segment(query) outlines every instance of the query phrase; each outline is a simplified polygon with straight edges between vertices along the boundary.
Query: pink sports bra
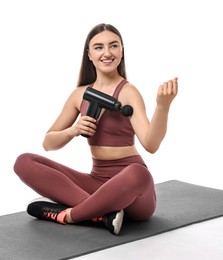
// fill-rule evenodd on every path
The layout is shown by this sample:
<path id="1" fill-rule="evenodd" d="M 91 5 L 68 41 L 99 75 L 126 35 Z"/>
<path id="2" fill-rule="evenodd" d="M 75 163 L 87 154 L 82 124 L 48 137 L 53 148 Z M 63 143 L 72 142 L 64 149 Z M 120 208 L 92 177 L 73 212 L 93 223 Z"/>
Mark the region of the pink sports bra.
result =
<path id="1" fill-rule="evenodd" d="M 121 111 L 111 111 L 106 109 L 98 120 L 96 132 L 93 137 L 87 138 L 89 145 L 94 146 L 110 146 L 114 147 L 131 146 L 134 144 L 134 139 L 135 133 L 130 122 L 129 117 L 124 116 Z M 124 79 L 118 84 L 112 97 L 118 98 L 120 92 L 123 87 L 128 81 Z M 81 116 L 86 115 L 87 110 L 88 106 L 88 101 L 83 100 L 81 104 Z M 89 87 L 93 87 L 92 83 Z"/>

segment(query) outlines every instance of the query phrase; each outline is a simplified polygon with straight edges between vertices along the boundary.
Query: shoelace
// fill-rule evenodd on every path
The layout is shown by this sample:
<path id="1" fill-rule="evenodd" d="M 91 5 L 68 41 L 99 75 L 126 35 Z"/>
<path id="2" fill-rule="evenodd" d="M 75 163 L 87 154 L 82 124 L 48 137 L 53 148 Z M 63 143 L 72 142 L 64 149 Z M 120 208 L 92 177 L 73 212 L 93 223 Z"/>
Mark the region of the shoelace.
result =
<path id="1" fill-rule="evenodd" d="M 60 212 L 56 211 L 57 212 L 48 211 L 46 211 L 42 214 L 47 218 L 49 218 L 53 220 L 56 220 L 58 215 Z"/>
<path id="2" fill-rule="evenodd" d="M 104 219 L 104 217 L 100 216 L 101 217 L 96 217 L 92 219 L 92 221 L 97 222 L 102 222 Z"/>

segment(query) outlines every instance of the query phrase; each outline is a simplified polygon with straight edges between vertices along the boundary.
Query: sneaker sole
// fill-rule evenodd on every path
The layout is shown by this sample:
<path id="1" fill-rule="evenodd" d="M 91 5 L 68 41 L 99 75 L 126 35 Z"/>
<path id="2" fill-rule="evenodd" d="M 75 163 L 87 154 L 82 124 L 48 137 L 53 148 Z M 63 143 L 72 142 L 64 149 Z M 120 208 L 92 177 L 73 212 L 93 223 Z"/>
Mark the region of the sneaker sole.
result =
<path id="1" fill-rule="evenodd" d="M 124 213 L 124 211 L 122 210 L 116 214 L 116 218 L 113 220 L 112 224 L 114 228 L 114 229 L 113 233 L 117 235 L 118 235 L 121 229 L 123 221 Z"/>

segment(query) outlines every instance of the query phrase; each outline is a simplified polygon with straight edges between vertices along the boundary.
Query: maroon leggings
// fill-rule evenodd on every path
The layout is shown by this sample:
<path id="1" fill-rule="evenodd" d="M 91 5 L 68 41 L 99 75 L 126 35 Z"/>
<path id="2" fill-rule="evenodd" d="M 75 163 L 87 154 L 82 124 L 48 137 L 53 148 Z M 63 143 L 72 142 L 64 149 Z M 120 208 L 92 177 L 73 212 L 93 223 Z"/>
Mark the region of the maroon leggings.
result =
<path id="1" fill-rule="evenodd" d="M 124 209 L 126 216 L 133 220 L 147 220 L 154 212 L 156 205 L 156 199 L 153 179 L 145 164 L 139 155 L 129 157 L 115 160 L 99 160 L 93 159 L 93 165 L 91 173 L 82 173 L 37 154 L 26 153 L 19 156 L 16 161 L 14 166 L 14 170 L 21 180 L 42 196 L 49 198 L 59 203 L 72 207 L 71 216 L 74 222 L 78 222 L 91 219 L 95 217 L 101 216 L 110 212 L 117 211 Z"/>

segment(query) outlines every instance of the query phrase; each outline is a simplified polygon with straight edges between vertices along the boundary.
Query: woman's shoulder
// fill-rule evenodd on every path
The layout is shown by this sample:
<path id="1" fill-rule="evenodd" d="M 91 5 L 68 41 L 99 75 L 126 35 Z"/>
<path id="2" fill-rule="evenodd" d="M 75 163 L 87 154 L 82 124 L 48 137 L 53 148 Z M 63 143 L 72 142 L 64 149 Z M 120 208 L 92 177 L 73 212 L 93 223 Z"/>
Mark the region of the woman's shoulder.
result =
<path id="1" fill-rule="evenodd" d="M 66 102 L 66 104 L 68 104 L 69 106 L 69 104 L 73 106 L 79 110 L 80 108 L 81 103 L 83 99 L 84 92 L 88 86 L 79 86 L 81 87 L 76 87 L 70 94 Z"/>
<path id="2" fill-rule="evenodd" d="M 74 89 L 71 94 L 72 97 L 77 97 L 77 98 L 81 97 L 82 98 L 84 93 L 86 89 L 89 85 L 85 85 L 87 86 L 79 86 Z"/>
<path id="3" fill-rule="evenodd" d="M 120 95 L 124 97 L 124 96 L 127 97 L 132 97 L 141 96 L 141 94 L 137 87 L 130 82 L 128 80 L 125 85 L 124 85 L 120 94 Z"/>

